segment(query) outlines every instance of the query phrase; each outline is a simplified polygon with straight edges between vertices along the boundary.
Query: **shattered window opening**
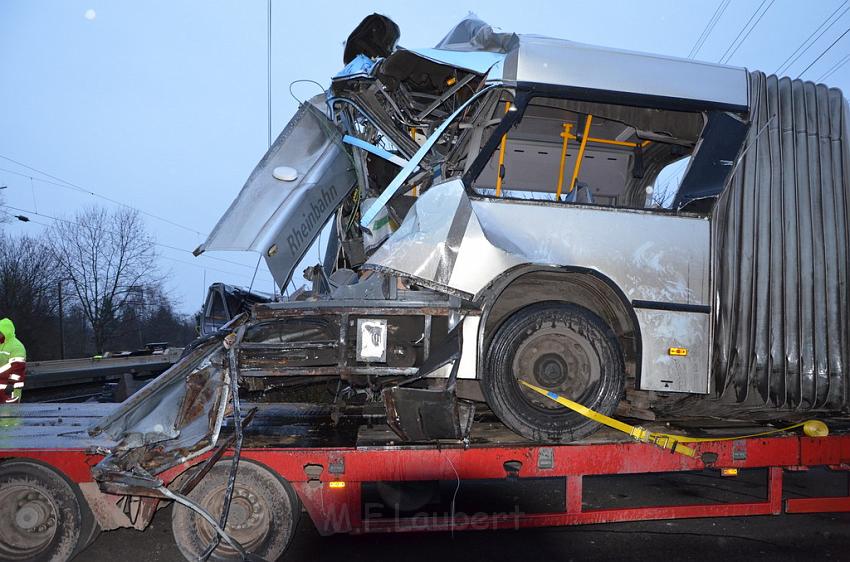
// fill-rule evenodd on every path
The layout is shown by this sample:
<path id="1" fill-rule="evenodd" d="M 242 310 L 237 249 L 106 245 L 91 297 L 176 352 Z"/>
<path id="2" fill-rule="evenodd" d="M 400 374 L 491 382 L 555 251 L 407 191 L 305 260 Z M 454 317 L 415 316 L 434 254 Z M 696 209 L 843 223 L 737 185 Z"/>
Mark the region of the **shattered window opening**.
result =
<path id="1" fill-rule="evenodd" d="M 645 208 L 667 209 L 671 209 L 678 193 L 693 156 L 684 156 L 666 165 L 651 182 L 647 182 Z"/>
<path id="2" fill-rule="evenodd" d="M 218 291 L 209 291 L 207 301 L 204 308 L 204 333 L 211 333 L 219 329 L 231 319 L 231 315 L 228 310 L 224 295 Z"/>
<path id="3" fill-rule="evenodd" d="M 660 171 L 669 164 L 692 154 L 707 121 L 702 113 L 673 111 L 575 101 L 557 98 L 534 97 L 525 107 L 515 107 L 521 113 L 520 120 L 507 131 L 471 185 L 473 192 L 481 196 L 511 199 L 591 204 L 615 207 L 662 209 L 657 204 L 647 205 L 646 186 L 653 185 Z M 488 136 L 494 135 L 497 124 L 505 117 L 506 100 L 500 100 L 493 112 L 487 131 Z"/>

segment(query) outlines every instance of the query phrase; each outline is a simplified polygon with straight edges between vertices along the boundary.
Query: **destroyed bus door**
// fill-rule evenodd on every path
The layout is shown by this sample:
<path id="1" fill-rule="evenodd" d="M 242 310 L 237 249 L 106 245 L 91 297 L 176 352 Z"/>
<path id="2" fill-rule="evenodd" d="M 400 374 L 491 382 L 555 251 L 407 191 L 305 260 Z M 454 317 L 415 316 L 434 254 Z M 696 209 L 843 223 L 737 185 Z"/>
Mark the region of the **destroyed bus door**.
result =
<path id="1" fill-rule="evenodd" d="M 342 142 L 342 134 L 326 114 L 323 94 L 301 105 L 295 115 L 250 175 L 240 193 L 219 221 L 206 241 L 194 251 L 196 255 L 213 250 L 248 251 L 259 252 L 264 258 L 279 288 L 286 287 L 296 267 L 330 218 L 354 186 L 356 179 L 350 157 Z"/>

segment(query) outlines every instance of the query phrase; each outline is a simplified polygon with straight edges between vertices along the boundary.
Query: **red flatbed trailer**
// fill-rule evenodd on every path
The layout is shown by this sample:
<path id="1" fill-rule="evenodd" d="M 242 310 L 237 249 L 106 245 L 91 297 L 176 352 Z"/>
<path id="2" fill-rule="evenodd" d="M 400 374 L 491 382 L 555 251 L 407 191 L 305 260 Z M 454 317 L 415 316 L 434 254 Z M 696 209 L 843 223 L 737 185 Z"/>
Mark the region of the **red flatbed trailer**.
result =
<path id="1" fill-rule="evenodd" d="M 634 441 L 605 429 L 579 444 L 549 446 L 525 443 L 495 423 L 477 423 L 468 443 L 449 442 L 425 445 L 400 445 L 387 427 L 359 421 L 334 427 L 315 409 L 292 406 L 262 406 L 246 434 L 240 462 L 250 462 L 284 480 L 298 496 L 294 506 L 305 510 L 321 534 L 498 529 L 572 525 L 645 520 L 850 511 L 850 486 L 845 494 L 831 497 L 787 498 L 783 496 L 783 473 L 818 467 L 839 471 L 850 471 L 850 432 L 842 431 L 848 420 L 839 422 L 839 432 L 825 437 L 808 437 L 798 434 L 695 444 L 699 455 L 693 458 Z M 145 528 L 160 500 L 147 497 L 138 503 L 138 512 L 123 523 L 116 519 L 115 502 L 126 512 L 117 497 L 99 492 L 89 469 L 103 458 L 95 449 L 107 445 L 99 438 L 89 438 L 85 430 L 92 421 L 108 413 L 114 405 L 67 404 L 49 405 L 24 404 L 0 411 L 0 473 L 11 460 L 48 466 L 73 486 L 103 529 L 125 526 Z M 583 478 L 592 476 L 683 472 L 725 469 L 767 469 L 767 495 L 758 501 L 586 509 L 589 499 L 583 493 Z M 469 515 L 459 513 L 411 514 L 391 513 L 370 507 L 375 483 L 430 482 L 545 482 L 560 482 L 556 510 L 534 513 L 519 511 Z M 179 482 L 180 475 L 203 461 L 207 454 L 159 475 L 166 484 Z M 85 547 L 83 537 L 73 554 Z M 298 419 L 298 412 L 310 414 Z"/>

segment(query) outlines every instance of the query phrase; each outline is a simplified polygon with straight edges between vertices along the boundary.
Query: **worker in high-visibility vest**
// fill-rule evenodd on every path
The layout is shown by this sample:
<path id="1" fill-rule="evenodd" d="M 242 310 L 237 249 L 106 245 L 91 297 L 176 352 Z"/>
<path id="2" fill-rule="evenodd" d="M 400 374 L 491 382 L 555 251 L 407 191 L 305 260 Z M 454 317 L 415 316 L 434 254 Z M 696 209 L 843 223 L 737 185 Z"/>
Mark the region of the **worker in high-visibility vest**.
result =
<path id="1" fill-rule="evenodd" d="M 0 404 L 20 402 L 24 385 L 26 373 L 26 351 L 24 346 L 16 337 L 14 324 L 9 318 L 2 318 L 0 322 Z"/>

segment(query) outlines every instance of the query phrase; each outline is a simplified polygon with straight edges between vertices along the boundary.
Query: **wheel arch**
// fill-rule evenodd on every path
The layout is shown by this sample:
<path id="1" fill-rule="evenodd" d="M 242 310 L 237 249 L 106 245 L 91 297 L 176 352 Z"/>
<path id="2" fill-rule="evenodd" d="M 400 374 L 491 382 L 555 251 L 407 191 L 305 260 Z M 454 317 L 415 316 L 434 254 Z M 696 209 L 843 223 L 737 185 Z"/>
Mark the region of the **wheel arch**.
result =
<path id="1" fill-rule="evenodd" d="M 48 462 L 41 459 L 25 456 L 9 456 L 5 457 L 0 457 L 0 467 L 16 463 L 24 463 L 39 466 L 50 470 L 62 478 L 72 489 L 77 490 L 79 489 L 78 483 L 73 480 L 63 471 L 54 464 Z"/>
<path id="2" fill-rule="evenodd" d="M 478 331 L 477 353 L 480 358 L 484 357 L 494 332 L 513 312 L 530 305 L 548 301 L 569 303 L 584 307 L 602 318 L 614 331 L 623 352 L 627 378 L 634 378 L 636 385 L 640 379 L 641 371 L 642 342 L 640 327 L 634 308 L 622 289 L 610 278 L 597 270 L 575 266 L 546 266 L 527 264 L 509 269 L 492 281 L 476 295 L 475 302 L 483 309 Z M 476 373 L 479 381 L 483 375 L 484 361 L 478 360 Z"/>

